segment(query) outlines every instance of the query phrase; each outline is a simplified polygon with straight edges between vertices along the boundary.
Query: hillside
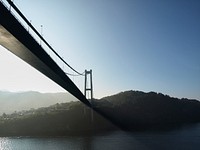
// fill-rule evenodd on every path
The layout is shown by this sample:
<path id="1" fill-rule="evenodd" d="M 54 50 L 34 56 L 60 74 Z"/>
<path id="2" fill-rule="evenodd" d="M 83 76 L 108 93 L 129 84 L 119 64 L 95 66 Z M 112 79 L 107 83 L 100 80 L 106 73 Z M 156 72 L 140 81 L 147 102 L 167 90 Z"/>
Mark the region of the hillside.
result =
<path id="1" fill-rule="evenodd" d="M 102 102 L 102 110 L 107 114 L 114 120 L 124 127 L 126 128 L 133 129 L 147 128 L 168 127 L 175 126 L 188 123 L 196 122 L 200 121 L 200 102 L 196 100 L 182 99 L 175 98 L 159 93 L 152 92 L 146 93 L 138 91 L 127 91 L 111 96 L 102 98 L 101 100 L 104 104 Z"/>
<path id="2" fill-rule="evenodd" d="M 10 114 L 3 114 L 0 118 L 0 137 L 3 136 L 59 136 L 72 135 L 89 134 L 93 134 L 101 132 L 106 132 L 117 128 L 111 124 L 106 120 L 94 112 L 94 122 L 91 121 L 91 110 L 87 108 L 80 102 L 71 102 L 52 105 L 52 106 L 35 109 L 31 109 L 26 111 L 21 111 Z"/>
<path id="3" fill-rule="evenodd" d="M 0 136 L 61 136 L 75 134 L 93 134 L 101 132 L 106 132 L 116 130 L 120 127 L 126 130 L 136 130 L 163 129 L 165 128 L 170 129 L 187 124 L 195 123 L 200 121 L 200 102 L 196 100 L 182 99 L 175 98 L 159 93 L 152 92 L 146 93 L 138 91 L 127 91 L 111 96 L 102 98 L 102 99 L 93 101 L 94 108 L 112 120 L 118 127 L 115 126 L 98 114 L 94 112 L 94 122 L 91 121 L 91 110 L 87 108 L 79 101 L 74 102 L 62 103 L 36 109 L 32 109 L 25 111 L 19 111 L 9 115 L 4 113 L 0 118 Z"/>

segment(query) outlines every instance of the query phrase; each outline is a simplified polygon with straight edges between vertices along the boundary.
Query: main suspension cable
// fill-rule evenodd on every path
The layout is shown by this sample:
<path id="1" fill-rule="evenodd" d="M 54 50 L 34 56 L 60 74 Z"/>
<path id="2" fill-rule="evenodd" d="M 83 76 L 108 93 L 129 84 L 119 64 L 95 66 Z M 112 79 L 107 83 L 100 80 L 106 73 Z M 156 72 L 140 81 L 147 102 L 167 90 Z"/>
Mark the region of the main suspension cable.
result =
<path id="1" fill-rule="evenodd" d="M 83 75 L 83 73 L 81 73 L 76 70 L 65 61 L 52 47 L 52 45 L 51 47 L 49 43 L 48 45 L 48 43 L 42 36 L 34 27 L 26 18 L 17 7 L 11 0 L 7 0 L 7 1 L 15 10 L 20 16 L 28 25 L 36 34 L 47 46 L 60 60 L 72 70 L 78 74 L 79 75 Z"/>

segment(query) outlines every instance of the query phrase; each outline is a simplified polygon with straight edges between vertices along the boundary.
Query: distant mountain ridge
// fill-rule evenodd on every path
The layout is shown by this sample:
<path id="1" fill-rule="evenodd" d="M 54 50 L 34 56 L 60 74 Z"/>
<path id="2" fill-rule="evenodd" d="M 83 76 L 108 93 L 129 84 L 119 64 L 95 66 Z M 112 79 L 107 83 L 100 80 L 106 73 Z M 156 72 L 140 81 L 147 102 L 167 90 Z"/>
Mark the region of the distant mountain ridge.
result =
<path id="1" fill-rule="evenodd" d="M 54 104 L 59 103 L 64 103 L 72 101 L 76 101 L 77 99 L 68 93 L 42 93 L 34 91 L 22 92 L 16 92 L 0 91 L 0 115 L 3 113 L 12 113 L 15 111 L 25 110 L 29 110 L 31 108 L 47 107 Z"/>
<path id="2" fill-rule="evenodd" d="M 154 91 L 148 92 L 139 91 L 135 90 L 137 91 L 131 90 L 122 92 L 109 96 L 107 96 L 100 99 L 106 99 L 110 101 L 114 101 L 116 102 L 118 100 L 122 101 L 127 100 L 132 100 L 130 99 L 134 100 L 141 99 L 139 98 L 145 97 L 149 95 L 154 95 L 155 97 L 155 95 L 159 96 L 168 97 L 179 100 L 193 100 L 200 101 L 195 99 L 181 98 L 182 99 L 172 97 L 168 95 L 166 95 L 162 93 L 152 92 Z"/>

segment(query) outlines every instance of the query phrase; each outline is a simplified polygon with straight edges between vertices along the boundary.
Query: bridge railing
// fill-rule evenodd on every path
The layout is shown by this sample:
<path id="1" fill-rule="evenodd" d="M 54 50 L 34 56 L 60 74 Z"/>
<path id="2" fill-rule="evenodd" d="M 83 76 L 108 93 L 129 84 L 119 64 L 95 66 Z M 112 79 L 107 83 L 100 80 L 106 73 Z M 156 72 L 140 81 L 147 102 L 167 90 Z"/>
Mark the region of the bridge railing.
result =
<path id="1" fill-rule="evenodd" d="M 59 56 L 57 52 L 53 49 L 51 45 L 47 43 L 47 42 L 44 38 L 42 34 L 43 33 L 39 33 L 32 24 L 30 20 L 29 22 L 27 18 L 26 20 L 25 16 L 22 17 L 9 3 L 8 1 L 9 1 L 14 4 L 11 0 L 0 0 L 0 1 L 10 12 L 15 18 L 24 28 L 32 37 L 45 51 L 64 72 L 66 72 L 67 75 L 72 74 L 74 74 L 74 72 L 73 68 L 66 63 L 62 57 Z M 84 87 L 80 87 L 80 83 L 78 83 L 75 81 L 73 76 L 69 76 L 71 79 L 72 80 L 76 83 L 78 87 L 82 89 Z"/>
<path id="2" fill-rule="evenodd" d="M 48 49 L 48 47 L 46 47 L 47 46 L 42 44 L 44 43 L 42 43 L 40 38 L 32 29 L 21 17 L 14 9 L 13 10 L 11 5 L 9 5 L 9 3 L 5 0 L 0 0 L 0 1 L 10 12 L 15 18 L 24 28 L 30 35 L 48 54 L 52 57 L 53 54 L 49 52 L 51 51 L 46 49 Z M 29 23 L 31 24 L 31 20 Z M 57 59 L 53 59 L 54 61 Z M 44 49 L 44 45 L 45 47 Z M 59 64 L 58 62 L 57 64 Z"/>
<path id="3" fill-rule="evenodd" d="M 31 34 L 29 27 L 30 26 L 25 27 L 25 22 L 21 19 L 20 18 L 18 14 L 13 11 L 12 12 L 12 7 L 8 5 L 10 4 L 8 4 L 2 0 L 0 2 L 6 7 L 15 18 L 18 22 L 19 23 L 23 26 L 25 30 L 27 30 L 30 35 L 30 37 L 31 35 L 33 39 L 38 43 L 39 43 L 37 38 L 35 34 L 34 36 L 34 33 Z M 46 51 L 45 48 L 44 50 Z"/>

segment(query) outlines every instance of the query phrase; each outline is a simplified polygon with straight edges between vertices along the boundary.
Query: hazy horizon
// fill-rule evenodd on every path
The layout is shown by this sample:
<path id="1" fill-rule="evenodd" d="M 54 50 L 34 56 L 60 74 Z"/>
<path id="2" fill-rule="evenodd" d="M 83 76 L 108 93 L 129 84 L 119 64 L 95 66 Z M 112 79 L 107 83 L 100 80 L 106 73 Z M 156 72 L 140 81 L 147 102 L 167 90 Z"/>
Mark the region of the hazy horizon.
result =
<path id="1" fill-rule="evenodd" d="M 76 100 L 78 101 L 79 100 L 67 91 L 42 91 L 44 92 L 31 90 L 23 91 L 19 91 L 3 90 L 4 89 L 0 90 L 0 94 L 1 92 L 5 93 L 3 92 L 8 93 L 19 94 L 28 93 L 32 93 L 47 94 L 66 94 L 71 96 L 69 97 L 73 97 Z M 153 92 L 157 93 L 161 93 L 161 94 L 170 96 L 171 97 L 180 99 L 184 98 L 189 99 L 193 99 L 195 98 L 183 97 L 179 97 L 166 94 L 168 93 L 163 93 L 156 91 L 143 91 L 135 89 L 130 89 L 128 90 L 124 90 L 110 94 L 111 95 L 104 95 L 101 97 L 100 98 L 94 97 L 94 99 L 101 99 L 108 96 L 112 96 L 123 92 L 131 91 L 135 91 L 147 93 Z M 200 101 L 200 99 L 194 99 L 199 101 Z"/>

